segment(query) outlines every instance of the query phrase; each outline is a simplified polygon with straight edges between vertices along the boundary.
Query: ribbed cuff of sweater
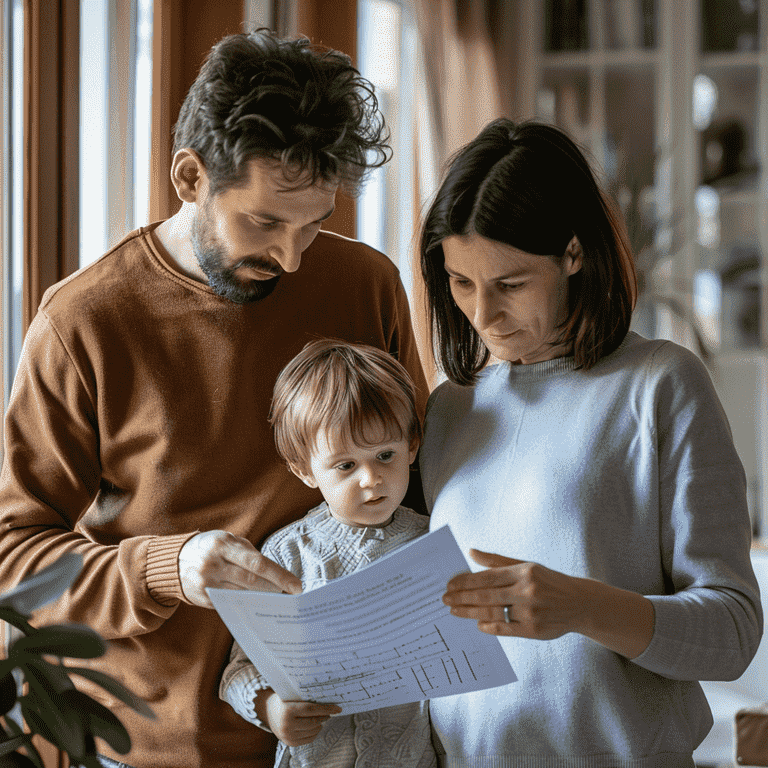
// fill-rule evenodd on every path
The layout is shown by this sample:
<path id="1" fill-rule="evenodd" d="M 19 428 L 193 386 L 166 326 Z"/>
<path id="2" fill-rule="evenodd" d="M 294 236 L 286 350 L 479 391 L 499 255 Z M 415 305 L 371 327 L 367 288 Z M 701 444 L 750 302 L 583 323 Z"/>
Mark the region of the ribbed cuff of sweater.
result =
<path id="1" fill-rule="evenodd" d="M 148 590 L 153 598 L 161 605 L 170 606 L 185 600 L 180 580 L 178 560 L 180 551 L 186 542 L 199 532 L 195 531 L 191 533 L 155 537 L 148 543 L 146 581 Z"/>
<path id="2" fill-rule="evenodd" d="M 228 702 L 238 714 L 246 720 L 266 731 L 272 733 L 268 725 L 259 719 L 255 710 L 254 701 L 256 694 L 260 691 L 270 687 L 268 682 L 253 665 L 248 665 L 239 670 L 230 680 L 229 685 L 220 693 L 223 700 Z"/>

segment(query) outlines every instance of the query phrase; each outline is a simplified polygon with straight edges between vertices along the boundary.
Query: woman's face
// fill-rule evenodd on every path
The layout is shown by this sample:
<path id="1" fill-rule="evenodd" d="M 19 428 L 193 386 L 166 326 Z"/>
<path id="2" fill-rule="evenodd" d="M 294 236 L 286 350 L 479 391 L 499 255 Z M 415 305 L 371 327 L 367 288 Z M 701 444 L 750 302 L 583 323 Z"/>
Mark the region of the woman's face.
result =
<path id="1" fill-rule="evenodd" d="M 530 254 L 474 234 L 463 236 L 450 236 L 442 242 L 444 261 L 452 295 L 458 307 L 466 316 L 494 357 L 515 363 L 528 364 L 561 357 L 571 352 L 570 345 L 555 346 L 553 342 L 558 333 L 556 329 L 568 317 L 568 278 L 581 269 L 582 259 L 580 249 L 568 250 L 562 258 Z"/>

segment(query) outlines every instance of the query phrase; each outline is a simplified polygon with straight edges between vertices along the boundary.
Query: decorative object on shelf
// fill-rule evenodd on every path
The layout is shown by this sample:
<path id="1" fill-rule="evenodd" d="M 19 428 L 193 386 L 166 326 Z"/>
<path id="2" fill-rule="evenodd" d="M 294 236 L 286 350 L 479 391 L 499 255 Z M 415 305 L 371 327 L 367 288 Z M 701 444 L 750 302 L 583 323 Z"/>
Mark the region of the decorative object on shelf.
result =
<path id="1" fill-rule="evenodd" d="M 735 719 L 736 747 L 736 760 L 740 765 L 751 766 L 768 766 L 768 706 L 763 706 L 762 708 L 750 709 L 743 709 L 736 712 Z"/>
<path id="2" fill-rule="evenodd" d="M 723 265 L 720 271 L 724 297 L 724 312 L 726 316 L 726 325 L 732 328 L 733 337 L 731 345 L 741 348 L 758 348 L 760 344 L 760 277 L 761 261 L 758 249 L 753 247 L 739 246 L 732 249 L 727 263 Z"/>
<path id="3" fill-rule="evenodd" d="M 757 51 L 759 47 L 759 0 L 703 0 L 702 26 L 701 33 L 704 52 L 747 51 Z"/>
<path id="4" fill-rule="evenodd" d="M 106 650 L 106 644 L 99 634 L 85 626 L 76 624 L 35 627 L 29 623 L 29 616 L 36 609 L 58 598 L 72 583 L 82 569 L 82 557 L 76 554 L 66 554 L 54 563 L 22 582 L 12 590 L 0 596 L 0 618 L 16 630 L 17 638 L 10 643 L 7 658 L 0 659 L 0 768 L 43 768 L 43 762 L 32 741 L 32 735 L 38 735 L 68 755 L 70 766 L 101 768 L 96 756 L 95 736 L 103 739 L 120 755 L 130 750 L 130 738 L 124 726 L 110 710 L 75 687 L 71 676 L 78 676 L 98 685 L 109 694 L 150 719 L 155 716 L 146 703 L 108 675 L 90 668 L 64 665 L 63 658 L 87 659 L 102 656 Z M 22 728 L 22 718 L 28 729 Z"/>
<path id="5" fill-rule="evenodd" d="M 719 187 L 740 188 L 750 188 L 756 185 L 760 168 L 747 157 L 748 129 L 741 120 L 730 119 L 714 122 L 701 133 L 701 156 L 703 183 Z"/>
<path id="6" fill-rule="evenodd" d="M 545 27 L 545 44 L 548 51 L 569 51 L 588 50 L 589 42 L 587 18 L 587 9 L 585 0 L 549 0 L 546 4 Z"/>

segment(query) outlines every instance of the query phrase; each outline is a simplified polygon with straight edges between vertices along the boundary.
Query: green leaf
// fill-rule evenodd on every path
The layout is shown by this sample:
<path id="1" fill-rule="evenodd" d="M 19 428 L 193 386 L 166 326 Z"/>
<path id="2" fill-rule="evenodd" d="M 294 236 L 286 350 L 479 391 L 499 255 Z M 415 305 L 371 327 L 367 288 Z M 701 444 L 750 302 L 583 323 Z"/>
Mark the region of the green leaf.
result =
<path id="1" fill-rule="evenodd" d="M 32 733 L 37 734 L 68 754 L 76 762 L 83 754 L 85 747 L 84 730 L 82 722 L 71 712 L 67 712 L 65 717 L 63 713 L 49 711 L 45 710 L 42 715 L 33 699 L 22 698 L 22 714 Z"/>
<path id="2" fill-rule="evenodd" d="M 20 667 L 25 677 L 29 681 L 31 686 L 38 685 L 44 685 L 47 691 L 53 694 L 59 695 L 65 691 L 74 688 L 74 684 L 69 677 L 64 666 L 51 663 L 42 658 L 30 657 L 24 659 L 24 663 Z"/>
<path id="3" fill-rule="evenodd" d="M 18 689 L 16 679 L 10 671 L 0 679 L 0 715 L 4 715 L 12 709 L 17 699 Z"/>
<path id="4" fill-rule="evenodd" d="M 150 719 L 155 719 L 155 714 L 152 709 L 148 706 L 144 700 L 140 698 L 120 683 L 104 673 L 100 671 L 88 668 L 73 667 L 67 666 L 67 671 L 70 675 L 74 674 L 79 675 L 97 684 L 110 694 L 144 716 Z"/>
<path id="5" fill-rule="evenodd" d="M 22 581 L 13 589 L 0 596 L 0 607 L 10 608 L 25 616 L 29 616 L 33 611 L 59 598 L 74 581 L 82 569 L 83 560 L 81 555 L 76 553 L 66 553 L 55 562 L 32 576 Z"/>
<path id="6" fill-rule="evenodd" d="M 63 657 L 80 658 L 95 658 L 103 655 L 106 651 L 106 644 L 99 634 L 90 628 L 83 625 L 75 624 L 71 625 L 50 625 L 37 629 L 33 633 L 18 639 L 10 646 L 9 656 L 16 654 L 32 654 L 36 656 L 47 654 Z"/>
<path id="7" fill-rule="evenodd" d="M 0 606 L 0 620 L 4 621 L 14 627 L 20 630 L 25 634 L 35 630 L 28 622 L 26 617 L 9 607 L 4 607 Z"/>
<path id="8" fill-rule="evenodd" d="M 6 755 L 0 756 L 0 768 L 36 768 L 35 763 L 26 755 L 17 752 L 13 752 Z"/>
<path id="9" fill-rule="evenodd" d="M 85 747 L 85 731 L 81 714 L 67 706 L 64 696 L 66 689 L 62 692 L 62 687 L 68 685 L 69 690 L 73 690 L 73 685 L 67 676 L 61 672 L 61 668 L 54 665 L 41 666 L 30 664 L 24 668 L 25 677 L 29 683 L 29 693 L 21 699 L 23 716 L 33 732 L 37 732 L 70 755 L 78 757 L 83 755 Z"/>
<path id="10" fill-rule="evenodd" d="M 101 764 L 94 754 L 93 756 L 86 756 L 81 762 L 79 768 L 102 768 Z"/>
<path id="11" fill-rule="evenodd" d="M 6 717 L 4 720 L 6 727 L 5 729 L 0 728 L 0 731 L 5 730 L 7 739 L 0 743 L 0 755 L 4 753 L 3 748 L 10 739 L 16 744 L 15 752 L 22 748 L 31 759 L 36 768 L 45 768 L 45 767 L 37 749 L 31 739 L 31 734 L 25 732 L 19 724 L 12 718 Z"/>
<path id="12" fill-rule="evenodd" d="M 25 745 L 26 739 L 22 734 L 0 742 L 0 756 L 10 753 Z"/>
<path id="13" fill-rule="evenodd" d="M 68 706 L 75 710 L 87 721 L 90 733 L 103 739 L 119 754 L 125 754 L 130 750 L 131 742 L 129 734 L 119 719 L 107 708 L 82 692 L 77 690 L 72 690 L 65 693 L 63 697 L 66 701 Z"/>
<path id="14" fill-rule="evenodd" d="M 45 768 L 43 761 L 38 751 L 27 733 L 27 741 L 23 748 L 28 756 L 32 761 L 36 768 Z"/>
<path id="15" fill-rule="evenodd" d="M 7 659 L 0 659 L 0 678 L 4 678 L 6 674 L 13 671 L 13 669 L 17 666 L 16 663 Z"/>
<path id="16" fill-rule="evenodd" d="M 8 716 L 3 718 L 3 722 L 5 726 L 5 731 L 7 736 L 17 736 L 25 734 L 21 726 L 13 717 Z"/>

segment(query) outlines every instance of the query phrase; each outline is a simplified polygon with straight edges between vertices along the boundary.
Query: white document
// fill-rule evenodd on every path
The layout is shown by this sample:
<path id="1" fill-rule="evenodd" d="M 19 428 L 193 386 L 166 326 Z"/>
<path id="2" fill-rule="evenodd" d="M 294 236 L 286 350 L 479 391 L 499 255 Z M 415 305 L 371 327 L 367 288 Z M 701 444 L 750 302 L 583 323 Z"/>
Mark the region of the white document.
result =
<path id="1" fill-rule="evenodd" d="M 282 699 L 338 703 L 347 714 L 504 685 L 518 680 L 497 638 L 478 631 L 476 622 L 452 616 L 441 598 L 450 577 L 470 569 L 447 525 L 415 540 L 358 571 L 301 595 L 208 588 L 211 600 L 235 639 Z"/>

